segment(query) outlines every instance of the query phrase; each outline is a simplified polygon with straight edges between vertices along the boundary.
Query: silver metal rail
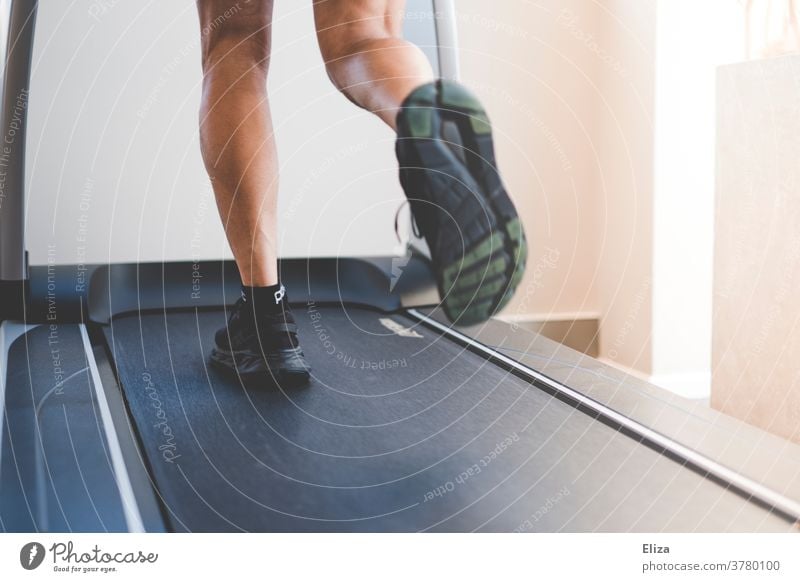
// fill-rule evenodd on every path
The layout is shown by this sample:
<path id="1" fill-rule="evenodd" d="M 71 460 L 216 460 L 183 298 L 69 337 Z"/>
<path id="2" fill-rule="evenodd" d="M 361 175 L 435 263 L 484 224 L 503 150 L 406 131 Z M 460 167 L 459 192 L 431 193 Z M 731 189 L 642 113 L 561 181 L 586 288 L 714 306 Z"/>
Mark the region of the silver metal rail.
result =
<path id="1" fill-rule="evenodd" d="M 414 309 L 409 309 L 406 314 L 470 349 L 483 355 L 502 366 L 529 379 L 535 385 L 587 412 L 599 421 L 608 423 L 642 443 L 660 451 L 686 466 L 755 502 L 782 514 L 790 521 L 800 522 L 800 502 L 790 498 L 666 436 L 582 393 L 550 378 L 523 364 L 501 353 Z"/>
<path id="2" fill-rule="evenodd" d="M 434 0 L 433 5 L 435 13 L 439 67 L 440 76 L 445 79 L 456 80 L 460 79 L 460 69 L 458 55 L 458 39 L 456 13 L 454 0 Z"/>
<path id="3" fill-rule="evenodd" d="M 38 4 L 38 0 L 0 0 L 0 49 L 2 53 L 0 81 L 0 281 L 21 281 L 27 279 L 27 264 L 25 246 L 25 160 L 26 126 L 35 20 Z"/>

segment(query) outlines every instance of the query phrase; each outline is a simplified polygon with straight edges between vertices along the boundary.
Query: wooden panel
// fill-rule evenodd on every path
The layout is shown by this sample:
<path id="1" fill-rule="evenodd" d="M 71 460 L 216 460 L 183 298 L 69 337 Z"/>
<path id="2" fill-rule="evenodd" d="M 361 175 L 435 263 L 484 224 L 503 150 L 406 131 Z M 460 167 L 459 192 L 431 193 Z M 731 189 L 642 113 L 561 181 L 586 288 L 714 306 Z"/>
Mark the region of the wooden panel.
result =
<path id="1" fill-rule="evenodd" d="M 800 56 L 791 56 L 726 66 L 718 71 L 717 195 L 716 200 L 712 407 L 779 435 L 800 442 L 800 324 L 800 190 L 800 112 L 798 98 L 800 83 Z"/>

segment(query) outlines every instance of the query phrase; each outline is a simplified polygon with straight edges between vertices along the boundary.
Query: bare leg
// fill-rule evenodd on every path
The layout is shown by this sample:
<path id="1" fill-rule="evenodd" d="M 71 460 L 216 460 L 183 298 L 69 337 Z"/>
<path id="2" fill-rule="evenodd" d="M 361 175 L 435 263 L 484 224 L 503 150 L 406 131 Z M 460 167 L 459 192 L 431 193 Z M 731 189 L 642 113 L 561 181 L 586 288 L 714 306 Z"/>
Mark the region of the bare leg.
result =
<path id="1" fill-rule="evenodd" d="M 244 284 L 248 286 L 265 286 L 277 283 L 277 210 L 278 166 L 266 85 L 270 54 L 273 0 L 197 0 L 202 36 L 203 93 L 200 115 L 200 138 L 202 155 L 214 189 L 218 209 Z"/>
<path id="2" fill-rule="evenodd" d="M 402 38 L 402 14 L 406 0 L 314 0 L 315 21 L 320 48 L 331 80 L 346 96 L 359 106 L 376 114 L 396 131 L 396 118 L 402 102 L 416 88 L 434 79 L 430 64 L 420 49 Z"/>
<path id="3" fill-rule="evenodd" d="M 401 27 L 406 0 L 314 0 L 317 35 L 328 73 L 334 84 L 356 104 L 376 114 L 399 134 L 396 147 L 402 184 L 410 203 L 415 220 L 428 244 L 445 315 L 453 322 L 468 325 L 481 323 L 507 305 L 523 274 L 527 247 L 521 223 L 497 171 L 489 119 L 478 99 L 465 88 L 453 82 L 430 83 L 434 80 L 430 65 L 421 50 L 402 39 Z M 410 107 L 400 111 L 408 97 Z M 451 133 L 445 138 L 445 127 Z"/>

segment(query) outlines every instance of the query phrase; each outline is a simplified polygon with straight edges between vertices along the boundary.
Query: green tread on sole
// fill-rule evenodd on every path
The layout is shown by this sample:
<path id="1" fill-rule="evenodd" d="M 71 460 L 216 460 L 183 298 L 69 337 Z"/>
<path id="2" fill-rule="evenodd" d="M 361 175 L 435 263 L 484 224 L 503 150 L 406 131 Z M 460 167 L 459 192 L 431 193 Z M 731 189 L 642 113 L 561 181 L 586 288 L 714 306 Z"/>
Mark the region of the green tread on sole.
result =
<path id="1" fill-rule="evenodd" d="M 510 220 L 506 225 L 506 230 L 513 241 L 520 243 L 525 241 L 524 233 L 520 219 L 517 217 Z"/>
<path id="2" fill-rule="evenodd" d="M 436 104 L 438 89 L 435 83 L 427 83 L 414 90 L 407 98 L 405 105 L 413 107 L 430 107 Z"/>
<path id="3" fill-rule="evenodd" d="M 473 112 L 482 112 L 483 108 L 476 96 L 463 86 L 457 83 L 441 82 L 440 87 L 440 102 L 444 105 Z"/>
<path id="4" fill-rule="evenodd" d="M 509 277 L 495 277 L 506 271 L 509 266 L 505 254 L 485 264 L 483 268 L 466 275 L 459 274 L 453 285 L 453 273 L 458 274 L 462 269 L 477 266 L 481 258 L 490 258 L 493 251 L 498 250 L 504 237 L 496 234 L 481 242 L 462 260 L 450 266 L 446 271 L 446 278 L 452 287 L 444 305 L 446 313 L 451 320 L 463 325 L 473 325 L 485 321 L 508 305 L 524 275 L 528 251 L 525 235 L 520 220 L 515 218 L 506 223 L 505 234 L 512 243 L 513 267 Z M 491 277 L 493 281 L 485 281 Z M 480 286 L 481 281 L 487 282 Z M 497 305 L 492 309 L 496 301 Z"/>
<path id="5" fill-rule="evenodd" d="M 509 283 L 509 288 L 513 290 L 520 284 L 524 275 L 524 269 L 520 268 L 515 271 Z"/>
<path id="6" fill-rule="evenodd" d="M 441 85 L 440 97 L 440 101 L 443 106 L 465 111 L 469 115 L 471 128 L 477 135 L 486 135 L 491 134 L 491 125 L 488 117 L 482 105 L 475 95 L 464 87 L 454 83 L 443 82 Z"/>
<path id="7" fill-rule="evenodd" d="M 454 286 L 460 287 L 467 286 L 475 286 L 488 279 L 505 271 L 507 262 L 505 256 L 501 256 L 489 262 L 484 268 L 477 269 L 473 272 L 466 274 L 462 273 L 455 282 Z"/>
<path id="8" fill-rule="evenodd" d="M 527 245 L 523 229 L 519 218 L 514 218 L 506 224 L 509 237 L 515 242 L 515 256 L 516 262 L 509 286 L 512 291 L 518 286 L 524 274 L 528 253 Z"/>
<path id="9" fill-rule="evenodd" d="M 428 108 L 409 109 L 406 113 L 406 118 L 409 131 L 411 137 L 420 138 L 426 137 L 428 138 L 432 137 L 433 131 L 433 111 Z"/>
<path id="10" fill-rule="evenodd" d="M 524 270 L 526 265 L 527 259 L 527 247 L 518 247 L 515 256 L 513 257 L 514 261 L 514 270 Z"/>
<path id="11" fill-rule="evenodd" d="M 483 285 L 477 290 L 472 287 L 465 292 L 454 294 L 452 292 L 445 302 L 452 307 L 459 309 L 464 307 L 473 302 L 480 302 L 486 299 L 491 299 L 506 288 L 508 284 L 508 280 L 504 277 Z"/>
<path id="12" fill-rule="evenodd" d="M 470 116 L 470 123 L 473 130 L 477 135 L 486 135 L 491 134 L 491 125 L 487 115 L 483 112 Z"/>
<path id="13" fill-rule="evenodd" d="M 499 233 L 495 233 L 475 246 L 458 261 L 451 264 L 443 270 L 443 280 L 446 287 L 450 287 L 460 272 L 467 269 L 490 256 L 503 248 L 503 236 Z"/>
<path id="14" fill-rule="evenodd" d="M 527 260 L 528 256 L 528 251 L 527 244 L 523 244 L 521 245 L 516 245 L 513 250 L 514 256 L 515 262 L 516 260 L 516 265 L 520 265 L 524 266 Z"/>

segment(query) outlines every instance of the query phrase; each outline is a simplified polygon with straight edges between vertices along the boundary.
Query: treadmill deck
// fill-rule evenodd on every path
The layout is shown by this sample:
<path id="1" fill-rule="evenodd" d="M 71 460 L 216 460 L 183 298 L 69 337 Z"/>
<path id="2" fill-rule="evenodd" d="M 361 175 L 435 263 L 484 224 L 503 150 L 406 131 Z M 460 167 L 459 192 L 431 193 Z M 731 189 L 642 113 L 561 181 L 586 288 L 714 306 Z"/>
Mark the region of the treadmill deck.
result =
<path id="1" fill-rule="evenodd" d="M 274 386 L 246 386 L 206 364 L 214 331 L 225 324 L 224 311 L 185 310 L 118 316 L 104 329 L 118 373 L 170 529 L 184 531 L 789 531 L 792 524 L 568 405 L 403 315 L 389 315 L 363 308 L 310 306 L 295 307 L 303 348 L 314 369 L 310 387 L 286 391 Z"/>

